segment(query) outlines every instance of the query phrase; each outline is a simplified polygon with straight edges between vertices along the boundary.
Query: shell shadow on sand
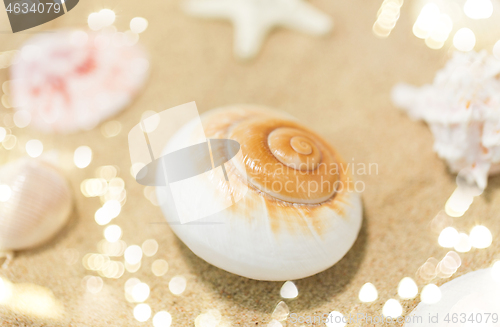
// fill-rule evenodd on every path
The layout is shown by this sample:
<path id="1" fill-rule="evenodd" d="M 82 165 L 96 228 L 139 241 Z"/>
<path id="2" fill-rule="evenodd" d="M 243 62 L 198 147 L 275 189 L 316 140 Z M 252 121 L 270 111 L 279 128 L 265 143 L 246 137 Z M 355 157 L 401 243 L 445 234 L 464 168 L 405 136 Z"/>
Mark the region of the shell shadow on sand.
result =
<path id="1" fill-rule="evenodd" d="M 248 309 L 267 313 L 271 313 L 278 302 L 283 300 L 280 295 L 280 290 L 284 282 L 274 282 L 254 280 L 232 274 L 209 264 L 195 255 L 176 237 L 181 252 L 192 272 L 200 278 L 201 282 L 212 288 L 215 294 L 220 294 L 221 299 Z M 358 237 L 349 252 L 337 263 L 331 268 L 310 277 L 294 281 L 299 291 L 299 296 L 289 303 L 290 309 L 295 312 L 315 308 L 329 301 L 345 289 L 357 272 L 364 258 L 366 250 L 368 223 L 364 213 L 362 224 Z"/>

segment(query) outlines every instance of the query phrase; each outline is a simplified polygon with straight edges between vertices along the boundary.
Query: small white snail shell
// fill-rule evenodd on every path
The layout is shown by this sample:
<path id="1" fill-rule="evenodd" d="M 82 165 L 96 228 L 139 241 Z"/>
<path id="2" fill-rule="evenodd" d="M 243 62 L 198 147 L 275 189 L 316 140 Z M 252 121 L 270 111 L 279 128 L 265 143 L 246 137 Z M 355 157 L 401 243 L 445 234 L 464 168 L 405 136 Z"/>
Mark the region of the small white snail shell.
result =
<path id="1" fill-rule="evenodd" d="M 343 160 L 331 146 L 315 133 L 299 124 L 293 117 L 257 106 L 241 105 L 210 111 L 200 116 L 206 138 L 232 139 L 240 143 L 243 160 L 231 160 L 224 165 L 231 185 L 221 184 L 215 193 L 207 187 L 206 197 L 193 199 L 193 193 L 187 190 L 182 194 L 174 195 L 188 206 L 203 202 L 214 203 L 228 197 L 240 200 L 228 208 L 213 215 L 189 224 L 172 223 L 176 214 L 172 200 L 160 194 L 168 194 L 168 187 L 157 187 L 158 196 L 163 200 L 162 210 L 176 235 L 198 256 L 217 267 L 238 275 L 259 280 L 292 280 L 310 276 L 329 268 L 342 258 L 352 246 L 358 234 L 362 219 L 362 208 L 359 194 L 347 190 L 353 178 L 341 169 Z M 173 148 L 178 148 L 178 143 L 199 137 L 189 122 L 168 140 L 164 153 Z M 307 182 L 327 183 L 325 189 L 307 189 Z M 272 182 L 289 186 L 280 190 L 271 186 Z M 336 182 L 342 184 L 343 188 L 334 189 L 332 185 Z M 336 165 L 338 172 L 331 172 L 332 165 Z M 241 197 L 242 189 L 248 188 L 246 194 Z"/>
<path id="2" fill-rule="evenodd" d="M 0 202 L 0 251 L 5 253 L 34 247 L 47 241 L 51 238 L 65 225 L 72 207 L 72 198 L 70 189 L 66 181 L 56 168 L 40 160 L 28 158 L 22 158 L 0 167 L 0 184 L 8 194 L 2 198 L 3 202 Z"/>

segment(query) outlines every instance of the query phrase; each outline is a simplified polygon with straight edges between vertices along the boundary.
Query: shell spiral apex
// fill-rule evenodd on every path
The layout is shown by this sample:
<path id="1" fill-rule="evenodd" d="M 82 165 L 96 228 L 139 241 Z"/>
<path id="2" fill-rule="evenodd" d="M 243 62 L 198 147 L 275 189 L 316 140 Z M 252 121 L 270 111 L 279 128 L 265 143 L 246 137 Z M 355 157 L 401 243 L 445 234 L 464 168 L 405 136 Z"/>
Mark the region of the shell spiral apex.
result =
<path id="1" fill-rule="evenodd" d="M 310 276 L 329 268 L 342 258 L 352 246 L 358 234 L 362 219 L 362 208 L 359 194 L 353 191 L 353 178 L 342 168 L 343 160 L 339 155 L 324 139 L 289 115 L 257 106 L 239 105 L 209 111 L 201 116 L 201 122 L 207 139 L 230 139 L 238 142 L 241 147 L 241 156 L 228 161 L 224 165 L 230 184 L 216 185 L 217 192 L 205 192 L 210 196 L 198 197 L 187 190 L 174 194 L 166 187 L 157 187 L 158 196 L 163 199 L 162 209 L 176 235 L 197 255 L 208 262 L 231 273 L 258 280 L 292 280 Z M 193 206 L 202 202 L 214 203 L 229 199 L 239 199 L 226 209 L 194 223 L 186 224 L 172 223 L 176 217 L 175 204 L 181 203 Z M 165 152 L 187 139 L 200 137 L 189 122 L 169 140 L 165 148 Z"/>
<path id="2" fill-rule="evenodd" d="M 40 160 L 28 158 L 22 158 L 0 167 L 0 186 L 2 190 L 2 195 L 0 203 L 0 251 L 15 251 L 33 247 L 45 242 L 54 236 L 66 224 L 72 205 L 72 198 L 70 189 L 64 177 L 51 165 Z"/>

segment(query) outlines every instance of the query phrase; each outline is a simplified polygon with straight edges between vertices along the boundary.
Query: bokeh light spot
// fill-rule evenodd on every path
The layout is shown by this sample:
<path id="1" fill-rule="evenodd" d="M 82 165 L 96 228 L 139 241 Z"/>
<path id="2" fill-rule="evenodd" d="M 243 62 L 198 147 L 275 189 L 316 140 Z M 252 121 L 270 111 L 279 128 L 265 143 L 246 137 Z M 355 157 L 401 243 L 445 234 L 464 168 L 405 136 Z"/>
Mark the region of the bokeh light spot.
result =
<path id="1" fill-rule="evenodd" d="M 137 245 L 131 245 L 125 250 L 124 255 L 126 262 L 132 265 L 139 263 L 141 261 L 143 253 L 142 252 L 142 248 Z"/>
<path id="2" fill-rule="evenodd" d="M 32 139 L 34 140 L 29 140 L 26 144 L 26 151 L 29 156 L 33 158 L 39 157 L 42 154 L 43 150 L 43 144 L 40 140 Z"/>
<path id="3" fill-rule="evenodd" d="M 148 21 L 144 18 L 140 17 L 134 17 L 130 22 L 130 30 L 135 33 L 139 34 L 143 32 L 147 29 L 148 25 Z"/>
<path id="4" fill-rule="evenodd" d="M 157 259 L 159 260 L 155 260 L 152 265 L 152 271 L 155 276 L 159 277 L 164 275 L 168 270 L 169 266 L 167 261 L 162 259 Z"/>
<path id="5" fill-rule="evenodd" d="M 134 308 L 133 313 L 135 319 L 140 322 L 144 322 L 148 320 L 150 318 L 152 311 L 149 305 L 142 303 L 140 304 L 139 304 Z"/>
<path id="6" fill-rule="evenodd" d="M 299 295 L 298 290 L 295 284 L 291 281 L 286 281 L 282 286 L 280 290 L 280 294 L 282 298 L 291 299 L 295 298 Z"/>
<path id="7" fill-rule="evenodd" d="M 173 295 L 179 295 L 181 294 L 185 291 L 187 283 L 185 277 L 181 276 L 175 276 L 170 280 L 169 285 L 169 289 Z"/>
<path id="8" fill-rule="evenodd" d="M 92 151 L 90 147 L 86 146 L 80 146 L 75 150 L 74 155 L 74 162 L 77 168 L 84 168 L 88 166 L 91 163 L 92 159 Z"/>
<path id="9" fill-rule="evenodd" d="M 436 303 L 440 301 L 442 296 L 441 291 L 437 285 L 433 284 L 428 284 L 422 289 L 420 297 L 422 302 L 428 304 L 432 304 Z"/>
<path id="10" fill-rule="evenodd" d="M 492 243 L 492 235 L 490 231 L 487 227 L 480 225 L 476 225 L 471 231 L 469 235 L 470 244 L 474 247 L 479 249 L 483 249 L 489 247 Z"/>
<path id="11" fill-rule="evenodd" d="M 440 234 L 438 240 L 439 245 L 445 248 L 453 248 L 454 246 L 457 242 L 459 238 L 459 236 L 458 232 L 455 228 L 451 227 L 446 227 L 448 228 L 443 229 Z"/>
<path id="12" fill-rule="evenodd" d="M 414 280 L 412 278 L 408 277 L 404 277 L 400 282 L 398 286 L 398 295 L 403 299 L 412 299 L 416 297 L 418 293 L 418 287 Z"/>
<path id="13" fill-rule="evenodd" d="M 398 300 L 394 299 L 390 299 L 388 300 L 387 300 L 382 309 L 382 312 L 385 317 L 390 317 L 395 318 L 401 316 L 403 312 L 403 309 L 401 305 Z"/>
<path id="14" fill-rule="evenodd" d="M 122 232 L 121 228 L 117 225 L 109 225 L 104 231 L 104 236 L 107 241 L 113 243 L 113 242 L 117 242 L 121 237 L 122 236 Z"/>
<path id="15" fill-rule="evenodd" d="M 170 314 L 166 311 L 160 311 L 156 313 L 153 318 L 153 326 L 156 327 L 170 327 L 172 322 L 172 318 Z"/>
<path id="16" fill-rule="evenodd" d="M 471 51 L 474 47 L 476 43 L 476 38 L 474 32 L 468 28 L 461 28 L 456 32 L 454 37 L 453 40 L 453 44 L 457 50 L 465 52 Z"/>
<path id="17" fill-rule="evenodd" d="M 377 300 L 378 296 L 378 292 L 375 286 L 371 283 L 365 283 L 361 288 L 358 295 L 360 301 L 363 302 L 368 303 Z"/>

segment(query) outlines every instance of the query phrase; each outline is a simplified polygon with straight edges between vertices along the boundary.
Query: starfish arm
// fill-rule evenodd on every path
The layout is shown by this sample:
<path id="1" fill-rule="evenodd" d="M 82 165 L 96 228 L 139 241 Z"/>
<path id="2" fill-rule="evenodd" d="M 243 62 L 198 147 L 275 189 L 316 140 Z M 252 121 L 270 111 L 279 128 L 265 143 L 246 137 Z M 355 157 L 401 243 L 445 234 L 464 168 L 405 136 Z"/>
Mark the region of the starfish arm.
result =
<path id="1" fill-rule="evenodd" d="M 333 27 L 333 19 L 329 16 L 311 5 L 303 1 L 299 1 L 289 8 L 289 12 L 285 15 L 283 15 L 280 24 L 285 27 L 313 35 L 323 35 L 329 33 Z"/>
<path id="2" fill-rule="evenodd" d="M 233 7 L 236 1 L 226 0 L 188 0 L 183 2 L 182 8 L 185 12 L 193 16 L 205 18 L 230 18 L 234 11 Z"/>
<path id="3" fill-rule="evenodd" d="M 234 39 L 234 49 L 235 55 L 242 59 L 250 59 L 256 56 L 260 50 L 266 36 L 270 30 L 270 26 L 261 21 L 254 21 L 251 19 L 242 19 L 233 20 L 235 30 Z"/>
<path id="4" fill-rule="evenodd" d="M 333 19 L 303 0 L 184 0 L 183 8 L 187 13 L 197 17 L 226 19 L 231 21 L 235 27 L 234 40 L 234 51 L 236 56 L 242 59 L 251 59 L 257 55 L 269 31 L 276 26 L 281 26 L 314 35 L 320 35 L 328 33 L 333 28 Z"/>

